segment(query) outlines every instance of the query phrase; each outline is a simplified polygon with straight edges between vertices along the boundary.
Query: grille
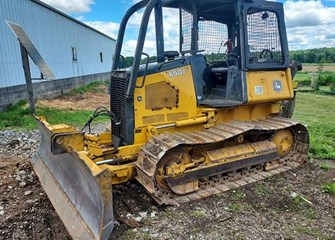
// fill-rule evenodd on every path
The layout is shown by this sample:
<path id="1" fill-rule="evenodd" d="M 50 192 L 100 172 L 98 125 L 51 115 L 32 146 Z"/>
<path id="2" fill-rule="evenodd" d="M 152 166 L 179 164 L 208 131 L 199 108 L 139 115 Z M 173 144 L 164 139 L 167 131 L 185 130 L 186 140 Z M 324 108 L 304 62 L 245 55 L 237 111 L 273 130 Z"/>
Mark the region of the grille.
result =
<path id="1" fill-rule="evenodd" d="M 192 14 L 191 14 L 184 10 L 181 10 L 182 17 L 181 22 L 182 20 L 182 40 L 181 51 L 190 51 L 192 47 L 192 34 L 193 18 Z"/>
<path id="2" fill-rule="evenodd" d="M 112 134 L 116 137 L 120 139 L 122 143 L 126 141 L 126 120 L 125 122 L 126 116 L 126 100 L 125 96 L 126 94 L 127 78 L 126 74 L 117 72 L 118 73 L 113 73 L 111 79 L 110 91 L 111 97 L 111 110 L 115 115 L 117 119 L 118 122 L 122 122 L 118 126 L 113 120 L 112 122 Z"/>
<path id="3" fill-rule="evenodd" d="M 247 23 L 248 25 L 248 35 L 249 57 L 249 63 L 265 64 L 270 63 L 283 63 L 283 56 L 281 48 L 281 42 L 278 21 L 276 14 L 272 12 L 268 11 L 262 11 L 251 7 L 248 11 Z"/>
<path id="4" fill-rule="evenodd" d="M 228 30 L 227 25 L 213 21 L 200 21 L 198 22 L 199 32 L 199 50 L 204 50 L 204 54 L 217 54 L 224 53 L 226 48 L 224 44 L 228 39 Z"/>

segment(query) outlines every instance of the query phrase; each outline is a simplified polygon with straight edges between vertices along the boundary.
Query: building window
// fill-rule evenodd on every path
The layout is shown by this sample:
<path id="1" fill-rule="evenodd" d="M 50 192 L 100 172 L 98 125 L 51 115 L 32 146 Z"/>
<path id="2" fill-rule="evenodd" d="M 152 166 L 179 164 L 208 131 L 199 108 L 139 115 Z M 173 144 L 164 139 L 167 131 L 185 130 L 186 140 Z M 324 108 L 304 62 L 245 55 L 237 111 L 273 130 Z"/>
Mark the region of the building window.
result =
<path id="1" fill-rule="evenodd" d="M 77 60 L 77 51 L 76 47 L 71 47 L 72 53 L 72 61 L 76 62 Z"/>
<path id="2" fill-rule="evenodd" d="M 103 62 L 103 55 L 101 51 L 100 54 L 100 62 Z"/>

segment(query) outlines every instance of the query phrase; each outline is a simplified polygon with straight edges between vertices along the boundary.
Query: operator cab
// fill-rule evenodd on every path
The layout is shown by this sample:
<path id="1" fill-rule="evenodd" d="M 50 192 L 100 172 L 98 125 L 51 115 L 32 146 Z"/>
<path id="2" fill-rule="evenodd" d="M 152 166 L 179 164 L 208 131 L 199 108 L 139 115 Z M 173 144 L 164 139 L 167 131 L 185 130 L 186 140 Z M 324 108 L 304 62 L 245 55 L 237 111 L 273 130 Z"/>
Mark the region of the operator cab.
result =
<path id="1" fill-rule="evenodd" d="M 154 8 L 155 18 L 156 56 L 152 56 L 157 62 L 149 64 L 149 56 L 143 52 L 143 46 L 145 41 L 147 26 L 142 25 L 134 58 L 133 66 L 128 72 L 130 79 L 127 89 L 127 96 L 131 97 L 137 77 L 144 76 L 148 74 L 191 65 L 198 104 L 211 107 L 232 107 L 248 103 L 247 88 L 247 71 L 286 69 L 289 67 L 288 51 L 283 13 L 282 9 L 272 6 L 273 3 L 260 0 L 223 0 L 219 1 L 215 0 L 151 0 L 138 3 L 139 9 L 146 5 L 157 4 Z M 167 51 L 164 41 L 164 18 L 161 9 L 173 8 L 179 11 L 179 50 Z M 120 60 L 116 56 L 113 69 L 118 69 Z M 146 55 L 146 60 L 141 59 L 142 55 Z M 125 34 L 121 31 L 119 38 Z M 150 13 L 147 17 L 149 22 Z M 160 1 L 161 6 L 157 5 Z"/>
<path id="2" fill-rule="evenodd" d="M 111 108 L 117 119 L 123 119 L 122 124 L 112 123 L 113 137 L 113 143 L 118 146 L 118 142 L 128 144 L 133 142 L 133 134 L 135 109 L 133 105 L 142 103 L 143 96 L 135 97 L 135 91 L 141 92 L 153 75 L 163 82 L 173 82 L 182 78 L 192 92 L 185 95 L 191 99 L 187 103 L 195 107 L 228 108 L 256 103 L 276 101 L 280 98 L 288 98 L 288 87 L 278 88 L 276 83 L 286 81 L 286 71 L 290 67 L 287 41 L 282 3 L 259 0 L 141 0 L 128 10 L 120 24 L 113 62 L 110 91 L 111 99 Z M 130 17 L 144 8 L 131 68 L 123 68 L 124 59 L 121 54 L 127 24 Z M 184 91 L 185 85 L 180 89 L 174 89 L 174 84 L 164 84 L 167 90 L 163 89 L 164 96 L 160 95 L 161 99 L 156 99 L 155 90 L 151 92 L 152 100 L 156 105 L 147 108 L 153 110 L 162 109 L 180 109 L 179 100 L 179 92 Z M 155 55 L 149 56 L 143 49 L 148 35 L 155 36 L 156 50 Z M 166 23 L 169 23 L 169 30 L 173 29 L 173 35 L 180 35 L 172 38 L 174 44 L 167 44 L 172 39 L 166 39 L 165 32 Z M 176 13 L 171 20 L 164 18 L 163 11 L 172 9 Z M 164 122 L 165 117 L 163 111 L 161 115 L 157 114 L 157 119 L 151 118 L 153 123 Z M 155 28 L 147 29 L 151 21 L 150 14 L 154 15 Z M 283 89 L 287 89 L 285 97 L 278 95 Z M 173 98 L 168 94 L 169 90 L 173 93 Z M 265 82 L 268 77 L 272 82 Z M 156 89 L 162 87 L 157 85 Z"/>
<path id="3" fill-rule="evenodd" d="M 167 70 L 171 67 L 178 68 L 190 63 L 192 68 L 195 88 L 198 104 L 213 107 L 230 107 L 247 104 L 248 100 L 246 89 L 246 72 L 251 71 L 285 69 L 289 67 L 288 51 L 283 13 L 282 9 L 272 6 L 273 3 L 260 0 L 223 0 L 219 1 L 215 0 L 150 0 L 145 0 L 138 3 L 130 12 L 129 16 L 136 11 L 152 3 L 155 12 L 156 63 L 149 65 L 149 56 L 142 51 L 146 36 L 147 26 L 142 25 L 134 57 L 133 67 L 128 72 L 130 79 L 127 89 L 127 96 L 131 97 L 137 77 L 143 77 L 147 74 Z M 164 34 L 164 21 L 162 9 L 173 8 L 179 10 L 179 50 L 165 51 Z M 120 68 L 120 57 L 115 56 L 113 70 Z M 124 33 L 122 29 L 118 38 L 123 38 Z M 147 60 L 140 60 L 143 55 L 147 56 Z M 144 15 L 149 22 L 150 15 Z"/>
<path id="4" fill-rule="evenodd" d="M 198 55 L 203 56 L 203 61 L 197 61 L 197 66 L 191 66 L 198 69 L 203 68 L 203 82 L 202 89 L 197 89 L 198 100 L 198 104 L 213 107 L 231 107 L 246 104 L 248 101 L 246 90 L 246 72 L 256 70 L 258 71 L 263 70 L 286 69 L 288 66 L 288 60 L 286 36 L 281 9 L 271 7 L 271 3 L 260 1 L 223 1 L 218 4 L 214 1 L 202 0 L 195 1 L 177 1 L 169 6 L 180 8 L 180 51 L 183 56 L 192 58 Z"/>

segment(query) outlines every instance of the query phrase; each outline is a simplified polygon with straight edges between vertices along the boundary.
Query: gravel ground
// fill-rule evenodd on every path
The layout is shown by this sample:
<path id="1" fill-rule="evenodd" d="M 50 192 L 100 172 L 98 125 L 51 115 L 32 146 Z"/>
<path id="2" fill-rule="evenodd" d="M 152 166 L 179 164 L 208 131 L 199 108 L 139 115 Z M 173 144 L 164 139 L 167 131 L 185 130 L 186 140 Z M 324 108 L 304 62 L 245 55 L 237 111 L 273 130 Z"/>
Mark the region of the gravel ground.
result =
<path id="1" fill-rule="evenodd" d="M 18 157 L 26 159 L 30 159 L 32 157 L 33 153 L 37 151 L 39 144 L 39 140 L 40 136 L 39 135 L 38 130 L 26 131 L 21 131 L 8 130 L 4 131 L 0 131 L 0 154 L 6 154 L 7 156 Z"/>
<path id="2" fill-rule="evenodd" d="M 118 223 L 111 239 L 330 239 L 335 239 L 335 196 L 323 193 L 321 189 L 322 185 L 335 180 L 335 160 L 323 161 L 316 160 L 306 164 L 300 168 L 236 190 L 214 196 L 177 207 L 162 207 L 156 204 L 136 181 L 114 187 L 114 205 L 115 215 Z M 66 230 L 50 203 L 39 183 L 28 160 L 37 149 L 39 144 L 39 135 L 37 130 L 29 131 L 9 131 L 0 131 L 0 239 L 69 239 Z M 320 164 L 326 162 L 332 167 L 327 171 L 321 169 Z M 94 131 L 105 128 L 103 123 L 94 127 Z"/>

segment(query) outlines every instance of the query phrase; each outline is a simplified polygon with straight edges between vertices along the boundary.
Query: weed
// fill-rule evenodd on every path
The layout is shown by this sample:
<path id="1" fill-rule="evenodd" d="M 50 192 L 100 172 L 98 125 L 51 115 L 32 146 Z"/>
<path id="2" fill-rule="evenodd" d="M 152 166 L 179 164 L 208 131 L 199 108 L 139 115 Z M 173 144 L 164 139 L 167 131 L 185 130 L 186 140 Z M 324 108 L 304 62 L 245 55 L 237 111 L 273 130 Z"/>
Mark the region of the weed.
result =
<path id="1" fill-rule="evenodd" d="M 287 182 L 287 178 L 286 180 L 283 176 L 274 176 L 274 177 L 269 179 L 269 181 L 273 182 L 274 183 L 279 183 L 283 184 Z"/>
<path id="2" fill-rule="evenodd" d="M 307 203 L 311 205 L 312 205 L 312 202 L 311 202 L 307 199 L 301 194 L 297 194 L 296 192 L 291 192 L 290 196 L 293 200 L 293 201 L 298 208 L 302 207 L 303 205 Z"/>
<path id="3" fill-rule="evenodd" d="M 323 185 L 322 187 L 322 191 L 326 193 L 328 193 L 334 195 L 335 195 L 335 182 L 331 182 L 333 183 L 328 183 Z"/>
<path id="4" fill-rule="evenodd" d="M 195 210 L 192 212 L 192 216 L 193 216 L 197 218 L 202 217 L 205 215 L 203 211 L 199 210 Z"/>
<path id="5" fill-rule="evenodd" d="M 331 170 L 332 168 L 332 166 L 330 164 L 326 163 L 322 163 L 320 166 L 321 169 L 327 171 Z"/>
<path id="6" fill-rule="evenodd" d="M 143 239 L 144 240 L 148 240 L 152 239 L 151 234 L 149 233 L 144 233 L 142 237 Z"/>
<path id="7" fill-rule="evenodd" d="M 325 234 L 320 232 L 315 229 L 312 229 L 305 226 L 296 226 L 295 229 L 298 233 L 302 233 L 313 237 L 317 239 L 324 240 L 331 240 L 333 239 L 331 235 Z"/>
<path id="8" fill-rule="evenodd" d="M 230 204 L 228 208 L 229 211 L 234 212 L 238 212 L 243 210 L 244 209 L 243 206 L 237 203 L 232 203 L 234 204 Z"/>
<path id="9" fill-rule="evenodd" d="M 136 239 L 136 235 L 137 235 L 135 231 L 134 230 L 138 231 L 135 229 L 128 229 L 125 233 L 126 238 L 129 239 Z"/>
<path id="10" fill-rule="evenodd" d="M 246 196 L 245 193 L 243 193 L 241 189 L 236 189 L 234 190 L 233 190 L 231 195 L 231 199 L 235 201 L 239 201 L 245 199 Z"/>
<path id="11" fill-rule="evenodd" d="M 293 186 L 291 183 L 288 183 L 286 187 L 284 188 L 289 192 L 291 192 L 295 190 L 294 184 Z"/>
<path id="12" fill-rule="evenodd" d="M 98 87 L 104 86 L 108 86 L 108 81 L 94 81 L 84 86 L 74 89 L 71 91 L 70 91 L 69 95 L 82 94 L 86 92 L 98 92 L 102 90 Z"/>
<path id="13" fill-rule="evenodd" d="M 270 195 L 270 191 L 266 189 L 266 187 L 262 184 L 257 184 L 255 187 L 255 194 L 259 197 L 265 197 Z"/>
<path id="14" fill-rule="evenodd" d="M 173 208 L 168 207 L 168 208 L 165 209 L 163 213 L 164 216 L 169 217 L 174 217 L 176 214 L 177 213 L 175 209 Z"/>
<path id="15" fill-rule="evenodd" d="M 309 209 L 310 210 L 306 210 L 305 213 L 307 218 L 312 220 L 315 219 L 316 219 L 316 213 L 314 211 Z"/>
<path id="16" fill-rule="evenodd" d="M 305 203 L 299 194 L 298 196 L 294 197 L 293 200 L 296 205 L 300 207 L 301 206 Z"/>

